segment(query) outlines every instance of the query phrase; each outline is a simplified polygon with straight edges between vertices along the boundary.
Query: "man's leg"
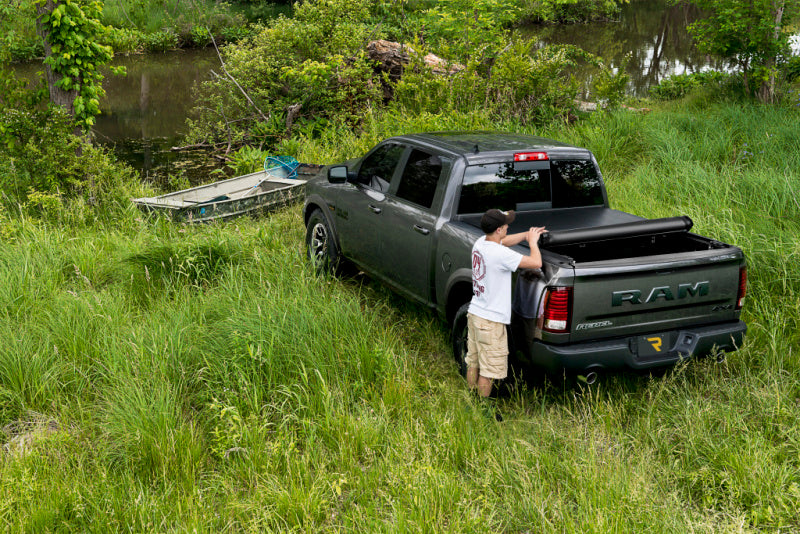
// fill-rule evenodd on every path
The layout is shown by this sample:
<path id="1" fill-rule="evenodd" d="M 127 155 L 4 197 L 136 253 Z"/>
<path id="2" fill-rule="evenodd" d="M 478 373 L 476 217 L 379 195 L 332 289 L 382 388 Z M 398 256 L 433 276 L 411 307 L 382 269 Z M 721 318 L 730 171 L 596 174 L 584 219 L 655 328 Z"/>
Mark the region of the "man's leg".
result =
<path id="1" fill-rule="evenodd" d="M 466 378 L 469 389 L 473 390 L 479 387 L 479 368 L 475 366 L 470 366 L 467 370 L 467 374 Z"/>
<path id="2" fill-rule="evenodd" d="M 477 341 L 477 331 L 474 324 L 475 318 L 472 314 L 468 314 L 468 327 L 467 350 L 465 357 L 465 365 L 467 366 L 466 379 L 469 389 L 474 390 L 478 387 L 479 373 L 479 358 L 478 353 L 479 349 Z"/>
<path id="3" fill-rule="evenodd" d="M 481 397 L 489 397 L 491 393 L 493 384 L 493 379 L 482 376 L 479 376 L 477 380 L 477 388 L 478 392 Z"/>

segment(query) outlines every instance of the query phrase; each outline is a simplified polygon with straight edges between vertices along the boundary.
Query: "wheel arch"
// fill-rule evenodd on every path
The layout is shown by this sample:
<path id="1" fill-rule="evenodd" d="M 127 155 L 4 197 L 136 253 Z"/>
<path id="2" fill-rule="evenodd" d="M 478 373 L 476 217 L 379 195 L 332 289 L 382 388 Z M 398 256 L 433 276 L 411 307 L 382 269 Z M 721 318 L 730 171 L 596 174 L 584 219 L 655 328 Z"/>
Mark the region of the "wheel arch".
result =
<path id="1" fill-rule="evenodd" d="M 321 198 L 315 195 L 307 200 L 303 209 L 303 222 L 305 227 L 307 228 L 309 220 L 315 210 L 319 210 L 327 222 L 330 229 L 333 235 L 333 239 L 337 246 L 341 250 L 338 232 L 334 220 L 326 202 Z"/>
<path id="2" fill-rule="evenodd" d="M 473 293 L 471 277 L 471 271 L 469 279 L 463 276 L 457 278 L 452 281 L 448 289 L 447 294 L 445 312 L 445 317 L 448 324 L 452 324 L 456 314 L 460 307 L 471 300 Z"/>

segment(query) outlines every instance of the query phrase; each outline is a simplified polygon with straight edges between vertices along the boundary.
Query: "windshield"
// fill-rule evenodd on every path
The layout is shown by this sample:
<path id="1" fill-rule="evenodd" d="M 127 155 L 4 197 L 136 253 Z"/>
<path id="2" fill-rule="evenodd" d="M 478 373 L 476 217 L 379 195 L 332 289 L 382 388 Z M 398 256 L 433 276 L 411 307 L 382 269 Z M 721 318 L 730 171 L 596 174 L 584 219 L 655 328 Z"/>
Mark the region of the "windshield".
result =
<path id="1" fill-rule="evenodd" d="M 601 181 L 595 165 L 591 160 L 554 160 L 547 161 L 489 164 L 468 166 L 463 179 L 458 209 L 458 214 L 482 213 L 491 208 L 506 210 L 510 209 L 518 211 L 603 205 L 604 201 Z"/>

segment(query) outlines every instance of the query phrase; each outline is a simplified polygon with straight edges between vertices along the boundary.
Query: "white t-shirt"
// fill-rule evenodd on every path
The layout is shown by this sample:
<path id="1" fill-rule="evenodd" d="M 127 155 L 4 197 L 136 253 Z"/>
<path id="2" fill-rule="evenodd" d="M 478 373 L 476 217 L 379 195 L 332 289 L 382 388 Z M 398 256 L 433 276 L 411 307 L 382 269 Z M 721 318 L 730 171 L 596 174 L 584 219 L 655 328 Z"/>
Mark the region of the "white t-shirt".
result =
<path id="1" fill-rule="evenodd" d="M 510 324 L 511 318 L 511 284 L 512 272 L 516 271 L 524 255 L 493 241 L 487 241 L 483 235 L 475 243 L 472 250 L 472 267 L 473 295 L 468 312 L 481 318 L 505 324 Z"/>

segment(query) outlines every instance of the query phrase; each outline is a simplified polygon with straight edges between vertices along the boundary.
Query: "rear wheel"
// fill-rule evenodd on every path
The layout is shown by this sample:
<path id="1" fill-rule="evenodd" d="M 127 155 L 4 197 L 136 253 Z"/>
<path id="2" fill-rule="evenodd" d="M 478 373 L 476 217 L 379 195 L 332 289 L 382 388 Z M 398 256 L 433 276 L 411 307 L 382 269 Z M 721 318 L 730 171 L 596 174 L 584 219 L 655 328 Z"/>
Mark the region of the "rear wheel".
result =
<path id="1" fill-rule="evenodd" d="M 333 234 L 328 222 L 320 210 L 314 210 L 309 218 L 306 231 L 306 241 L 307 255 L 309 260 L 314 266 L 318 273 L 335 273 L 340 261 L 340 253 Z"/>
<path id="2" fill-rule="evenodd" d="M 469 306 L 469 301 L 459 308 L 454 317 L 452 324 L 451 336 L 454 359 L 459 366 L 459 371 L 462 377 L 466 377 L 467 369 L 465 358 L 467 351 L 467 337 L 468 333 L 467 320 L 467 313 Z"/>

